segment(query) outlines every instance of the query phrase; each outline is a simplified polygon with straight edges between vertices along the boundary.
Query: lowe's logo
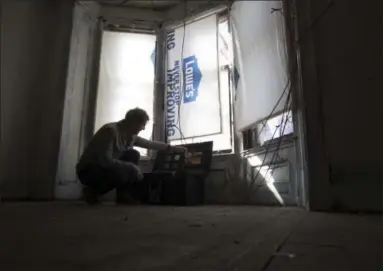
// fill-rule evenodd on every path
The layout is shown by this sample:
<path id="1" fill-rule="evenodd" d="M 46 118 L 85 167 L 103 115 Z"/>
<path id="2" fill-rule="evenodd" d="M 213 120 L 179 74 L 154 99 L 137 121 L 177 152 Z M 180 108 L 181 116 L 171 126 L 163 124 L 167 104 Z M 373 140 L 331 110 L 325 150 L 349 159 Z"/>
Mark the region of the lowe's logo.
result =
<path id="1" fill-rule="evenodd" d="M 184 59 L 183 64 L 183 78 L 184 76 L 183 99 L 184 103 L 187 103 L 195 101 L 198 95 L 198 90 L 202 76 L 201 72 L 198 66 L 197 58 L 193 55 Z"/>

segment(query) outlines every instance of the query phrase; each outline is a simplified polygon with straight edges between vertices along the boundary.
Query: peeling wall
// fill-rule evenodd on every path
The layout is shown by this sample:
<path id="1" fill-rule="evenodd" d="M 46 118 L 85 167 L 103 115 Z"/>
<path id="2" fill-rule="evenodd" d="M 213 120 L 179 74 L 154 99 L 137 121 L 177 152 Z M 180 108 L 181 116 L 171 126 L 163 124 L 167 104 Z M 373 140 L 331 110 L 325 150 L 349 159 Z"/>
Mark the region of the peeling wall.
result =
<path id="1" fill-rule="evenodd" d="M 71 1 L 2 1 L 1 16 L 1 137 L 1 180 L 0 193 L 4 199 L 53 199 L 54 179 L 56 172 L 61 127 L 63 103 L 65 90 L 65 80 L 67 68 L 73 6 Z"/>

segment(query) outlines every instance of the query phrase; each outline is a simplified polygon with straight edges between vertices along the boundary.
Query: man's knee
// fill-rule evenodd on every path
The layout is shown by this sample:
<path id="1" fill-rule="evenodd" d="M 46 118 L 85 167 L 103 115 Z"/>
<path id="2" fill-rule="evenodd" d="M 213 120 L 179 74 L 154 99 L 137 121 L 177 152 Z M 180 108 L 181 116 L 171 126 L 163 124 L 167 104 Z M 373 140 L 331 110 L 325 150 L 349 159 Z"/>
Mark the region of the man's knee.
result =
<path id="1" fill-rule="evenodd" d="M 128 162 L 134 163 L 134 164 L 138 165 L 140 160 L 140 153 L 136 150 L 133 149 L 126 152 L 125 152 L 121 159 L 122 160 Z"/>

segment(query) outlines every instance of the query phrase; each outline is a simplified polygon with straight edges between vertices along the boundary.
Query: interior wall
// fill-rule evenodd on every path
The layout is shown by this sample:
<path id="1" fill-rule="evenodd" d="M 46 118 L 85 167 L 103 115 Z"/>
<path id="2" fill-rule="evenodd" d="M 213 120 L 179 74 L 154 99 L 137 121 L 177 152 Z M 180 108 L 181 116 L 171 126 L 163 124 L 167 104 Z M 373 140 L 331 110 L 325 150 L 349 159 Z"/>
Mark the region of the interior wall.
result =
<path id="1" fill-rule="evenodd" d="M 59 199 L 77 199 L 81 197 L 82 187 L 78 181 L 75 169 L 78 160 L 89 136 L 88 130 L 93 131 L 92 127 L 94 118 L 91 114 L 94 111 L 92 98 L 96 95 L 95 91 L 96 83 L 95 71 L 97 67 L 98 58 L 98 43 L 101 33 L 100 26 L 101 22 L 98 20 L 100 9 L 97 3 L 80 4 L 76 3 L 74 10 L 68 70 L 66 84 L 63 119 L 58 167 L 56 178 L 55 197 Z"/>
<path id="2" fill-rule="evenodd" d="M 300 33 L 302 37 L 300 43 L 301 51 L 303 87 L 306 113 L 310 193 L 310 208 L 316 210 L 325 210 L 382 211 L 382 157 L 378 150 L 382 150 L 382 133 L 380 128 L 382 112 L 378 105 L 382 97 L 382 31 L 381 2 L 365 4 L 344 0 L 330 2 L 312 1 L 305 3 L 297 2 Z M 321 18 L 309 29 L 310 23 L 322 14 Z"/>
<path id="3" fill-rule="evenodd" d="M 54 179 L 56 174 L 66 76 L 73 7 L 72 1 L 63 1 L 2 1 L 1 16 L 1 131 L 1 183 L 0 194 L 7 199 L 53 199 Z"/>

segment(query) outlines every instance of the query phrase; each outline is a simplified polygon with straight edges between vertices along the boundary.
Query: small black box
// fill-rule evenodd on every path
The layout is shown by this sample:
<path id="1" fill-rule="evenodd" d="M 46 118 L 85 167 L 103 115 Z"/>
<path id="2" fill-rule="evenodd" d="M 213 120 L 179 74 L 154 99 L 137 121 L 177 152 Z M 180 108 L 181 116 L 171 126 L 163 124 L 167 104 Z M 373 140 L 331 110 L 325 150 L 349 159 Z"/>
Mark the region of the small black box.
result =
<path id="1" fill-rule="evenodd" d="M 144 203 L 153 204 L 176 205 L 194 205 L 203 204 L 204 200 L 204 178 L 191 175 L 184 171 L 179 171 L 176 173 L 148 173 L 144 175 L 143 183 L 145 187 Z"/>
<path id="2" fill-rule="evenodd" d="M 177 154 L 164 151 L 158 153 L 155 162 L 152 173 L 148 173 L 144 174 L 144 179 L 141 184 L 141 198 L 143 203 L 154 204 L 185 205 L 192 205 L 203 204 L 204 200 L 204 181 L 208 174 L 210 169 L 212 154 L 213 142 L 199 143 L 184 145 L 192 155 L 189 159 L 183 154 Z"/>

